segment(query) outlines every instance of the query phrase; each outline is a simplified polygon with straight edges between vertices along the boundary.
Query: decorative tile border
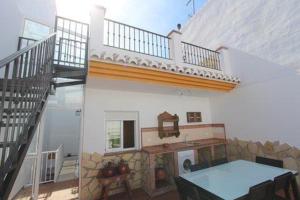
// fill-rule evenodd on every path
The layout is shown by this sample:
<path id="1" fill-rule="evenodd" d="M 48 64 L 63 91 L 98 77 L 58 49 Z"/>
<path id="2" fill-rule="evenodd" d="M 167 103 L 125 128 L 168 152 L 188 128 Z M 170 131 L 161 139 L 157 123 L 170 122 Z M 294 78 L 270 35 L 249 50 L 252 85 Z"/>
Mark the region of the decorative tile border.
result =
<path id="1" fill-rule="evenodd" d="M 183 125 L 179 126 L 179 129 L 190 129 L 201 128 L 216 127 L 224 128 L 225 127 L 224 124 L 196 124 L 198 125 L 192 124 L 194 125 Z M 141 128 L 141 131 L 144 132 L 151 132 L 158 131 L 158 127 L 147 127 L 145 128 Z M 172 128 L 172 126 L 168 127 L 165 128 Z"/>
<path id="2" fill-rule="evenodd" d="M 240 79 L 237 77 L 225 75 L 223 72 L 217 70 L 207 69 L 203 67 L 198 67 L 178 66 L 167 60 L 167 62 L 163 61 L 160 61 L 145 59 L 137 56 L 131 57 L 128 55 L 123 55 L 116 53 L 105 51 L 103 51 L 100 56 L 100 57 L 95 55 L 91 57 L 94 59 L 99 59 L 103 61 L 116 63 L 125 64 L 129 66 L 135 66 L 146 68 L 150 68 L 162 70 L 167 71 L 174 73 L 182 74 L 201 77 L 214 80 L 219 80 L 234 83 L 240 83 Z"/>

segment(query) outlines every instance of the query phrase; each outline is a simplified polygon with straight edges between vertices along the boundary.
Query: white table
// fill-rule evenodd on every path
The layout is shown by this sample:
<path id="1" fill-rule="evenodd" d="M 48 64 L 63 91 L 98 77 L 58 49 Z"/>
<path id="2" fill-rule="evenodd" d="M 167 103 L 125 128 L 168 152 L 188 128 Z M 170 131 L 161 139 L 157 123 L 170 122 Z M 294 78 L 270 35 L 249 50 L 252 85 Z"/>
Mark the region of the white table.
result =
<path id="1" fill-rule="evenodd" d="M 185 174 L 179 175 L 184 179 L 220 198 L 226 200 L 232 200 L 237 199 L 243 197 L 248 194 L 250 187 L 265 181 L 270 180 L 274 180 L 274 178 L 285 173 L 290 172 L 297 174 L 297 172 L 295 171 L 270 166 L 242 160 L 235 161 L 213 167 L 208 168 Z"/>

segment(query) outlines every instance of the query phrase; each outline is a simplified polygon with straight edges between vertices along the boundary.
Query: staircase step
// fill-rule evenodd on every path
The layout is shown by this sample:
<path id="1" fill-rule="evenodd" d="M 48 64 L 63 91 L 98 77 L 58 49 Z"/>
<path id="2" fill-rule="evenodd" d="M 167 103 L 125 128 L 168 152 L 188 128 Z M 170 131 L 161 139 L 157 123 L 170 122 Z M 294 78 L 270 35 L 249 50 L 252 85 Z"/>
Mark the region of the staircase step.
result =
<path id="1" fill-rule="evenodd" d="M 7 92 L 10 91 L 12 86 L 14 86 L 14 88 L 19 88 L 19 90 L 21 90 L 25 85 L 27 90 L 29 86 L 32 87 L 34 86 L 31 84 L 29 85 L 30 82 L 32 82 L 36 81 L 31 78 L 29 79 L 30 78 L 26 78 L 24 79 L 18 79 L 14 81 L 12 79 L 8 79 L 6 82 L 6 88 L 7 86 L 6 90 Z M 5 82 L 4 79 L 0 79 L 0 91 L 4 90 L 3 89 L 4 83 Z"/>
<path id="2" fill-rule="evenodd" d="M 72 66 L 62 65 L 54 64 L 53 66 L 56 72 L 67 71 L 75 71 L 86 70 L 86 68 L 81 68 L 77 66 Z"/>
<path id="3" fill-rule="evenodd" d="M 6 142 L 6 147 L 9 147 L 10 145 L 14 145 L 17 143 L 14 141 L 12 142 Z M 3 148 L 4 146 L 4 142 L 0 142 L 0 148 Z"/>
<path id="4" fill-rule="evenodd" d="M 18 119 L 19 118 L 23 118 L 26 116 L 15 115 L 11 114 L 10 119 L 14 118 Z M 9 117 L 7 115 L 3 115 L 2 118 L 2 119 L 6 119 Z"/>
<path id="5" fill-rule="evenodd" d="M 16 126 L 15 127 L 19 125 L 23 125 L 23 123 L 10 123 L 9 122 L 8 127 Z M 0 122 L 0 127 L 6 127 L 7 125 L 7 123 L 3 122 L 1 124 Z"/>
<path id="6" fill-rule="evenodd" d="M 12 108 L 12 109 L 5 108 L 4 110 L 3 108 L 3 112 L 7 114 L 15 112 L 20 113 L 20 112 L 27 113 L 28 113 L 32 111 L 31 109 L 22 109 L 18 108 L 16 109 Z"/>
<path id="7" fill-rule="evenodd" d="M 59 71 L 54 74 L 54 77 L 59 78 L 65 78 L 80 79 L 85 79 L 86 75 L 87 75 L 87 73 L 85 69 L 81 70 L 75 70 L 67 71 L 69 70 L 65 71 Z"/>
<path id="8" fill-rule="evenodd" d="M 49 74 L 36 74 L 32 77 L 17 78 L 11 76 L 16 68 L 18 74 L 23 72 L 29 68 L 34 73 L 39 72 L 36 70 L 43 71 L 50 70 L 50 66 L 48 64 L 53 61 L 53 57 L 46 58 L 44 52 L 54 47 L 55 45 L 55 34 L 50 34 L 47 38 L 18 51 L 4 59 L 0 60 L 2 66 L 6 66 L 7 71 L 4 76 L 9 76 L 9 79 L 3 79 L 3 72 L 0 81 L 0 101 L 4 102 L 0 109 L 1 117 L 0 126 L 1 130 L 0 141 L 0 148 L 5 156 L 1 158 L 0 177 L 0 200 L 4 199 L 8 199 L 10 193 L 16 180 L 24 159 L 26 155 L 38 126 L 45 108 L 45 101 L 48 97 L 50 90 L 51 78 Z M 20 65 L 20 59 L 28 58 L 28 55 L 30 60 L 47 61 L 46 63 L 42 62 L 37 62 L 36 67 L 24 62 Z M 13 132 L 12 125 L 24 125 L 21 129 L 17 129 Z M 3 131 L 9 134 L 4 137 Z M 3 128 L 7 126 L 11 127 L 9 129 Z M 13 119 L 17 119 L 15 124 Z M 24 117 L 24 121 L 20 119 Z M 12 137 L 14 141 L 10 141 Z M 28 108 L 33 107 L 34 109 Z"/>
<path id="9" fill-rule="evenodd" d="M 65 82 L 57 83 L 53 83 L 53 84 L 55 88 L 59 87 L 63 87 L 76 85 L 80 85 L 85 84 L 86 81 L 84 80 L 81 80 L 77 81 L 73 81 Z"/>
<path id="10" fill-rule="evenodd" d="M 17 102 L 24 101 L 22 102 L 27 101 L 37 101 L 37 99 L 31 97 L 23 96 L 15 97 L 17 96 L 12 97 L 8 96 L 6 96 L 4 100 L 6 101 L 10 101 L 10 99 L 14 102 L 15 101 L 19 101 Z"/>

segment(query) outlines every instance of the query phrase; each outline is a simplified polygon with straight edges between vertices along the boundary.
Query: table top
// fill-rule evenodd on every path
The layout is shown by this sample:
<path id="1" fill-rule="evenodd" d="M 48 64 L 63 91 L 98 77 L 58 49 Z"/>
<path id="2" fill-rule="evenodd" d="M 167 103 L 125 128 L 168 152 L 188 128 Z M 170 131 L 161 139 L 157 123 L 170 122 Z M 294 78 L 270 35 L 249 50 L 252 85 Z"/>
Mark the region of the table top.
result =
<path id="1" fill-rule="evenodd" d="M 297 172 L 291 170 L 274 167 L 253 162 L 242 160 L 238 160 L 213 167 L 208 168 L 185 174 L 180 175 L 181 177 L 199 187 L 225 200 L 234 200 L 247 195 L 250 187 L 265 181 L 270 180 L 274 180 L 275 177 L 281 175 L 285 173 L 290 172 L 297 174 Z"/>

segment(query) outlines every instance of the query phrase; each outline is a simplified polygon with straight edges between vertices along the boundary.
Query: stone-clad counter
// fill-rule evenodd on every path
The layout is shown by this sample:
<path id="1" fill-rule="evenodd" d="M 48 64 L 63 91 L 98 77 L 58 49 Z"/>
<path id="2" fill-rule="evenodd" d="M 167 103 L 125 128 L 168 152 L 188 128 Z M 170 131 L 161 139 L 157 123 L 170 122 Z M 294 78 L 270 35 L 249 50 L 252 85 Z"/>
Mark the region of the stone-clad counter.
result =
<path id="1" fill-rule="evenodd" d="M 193 150 L 196 163 L 200 162 L 202 156 L 202 152 L 206 152 L 209 154 L 210 160 L 217 158 L 224 157 L 226 154 L 226 140 L 218 138 L 208 138 L 210 139 L 191 140 L 193 141 L 184 142 L 170 143 L 166 145 L 162 145 L 148 146 L 142 148 L 142 157 L 143 184 L 143 188 L 151 197 L 156 196 L 175 189 L 173 179 L 174 176 L 178 176 L 179 173 L 178 168 L 178 152 L 186 150 Z M 158 187 L 155 172 L 158 167 L 163 167 L 167 174 L 167 184 L 163 187 Z M 222 152 L 220 155 L 220 146 Z"/>

